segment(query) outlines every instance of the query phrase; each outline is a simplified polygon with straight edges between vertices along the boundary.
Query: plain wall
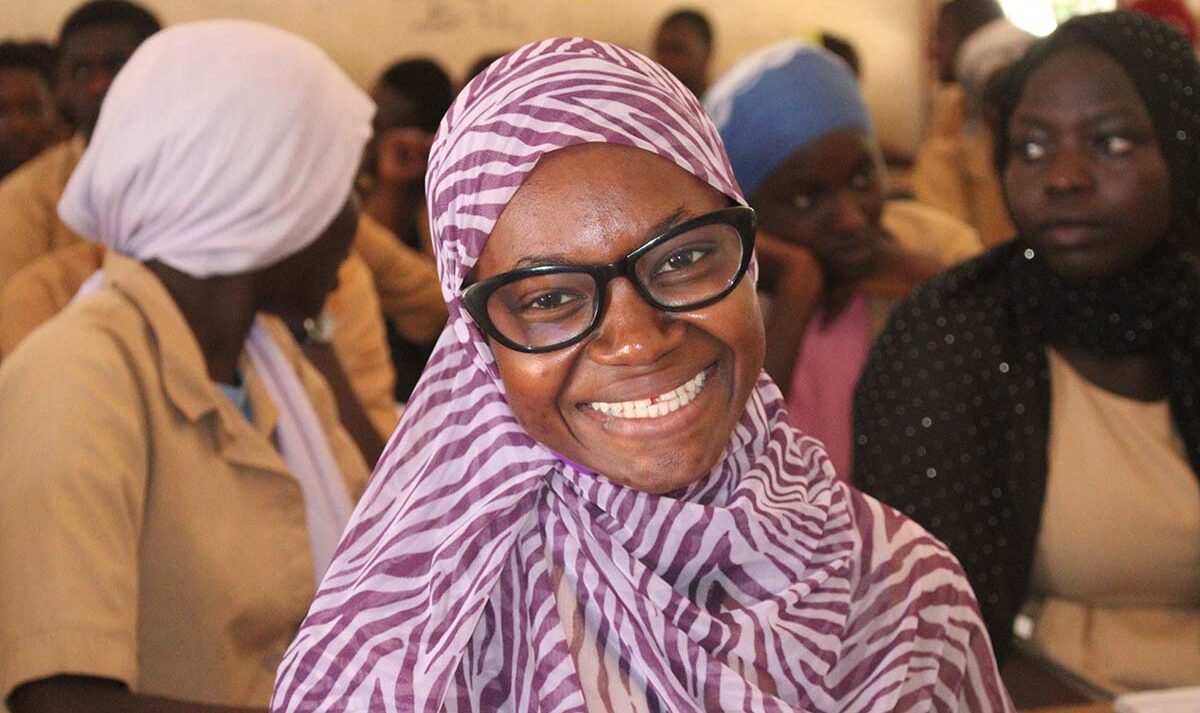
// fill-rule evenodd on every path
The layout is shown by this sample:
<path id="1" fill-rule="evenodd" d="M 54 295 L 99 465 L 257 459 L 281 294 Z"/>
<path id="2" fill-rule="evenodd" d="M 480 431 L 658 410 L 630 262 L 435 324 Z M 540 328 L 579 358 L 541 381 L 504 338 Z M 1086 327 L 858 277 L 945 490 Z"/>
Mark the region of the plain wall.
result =
<path id="1" fill-rule="evenodd" d="M 529 41 L 550 36 L 585 35 L 648 52 L 658 20 L 680 3 L 663 0 L 147 0 L 144 4 L 154 10 L 166 24 L 216 17 L 237 17 L 264 21 L 299 33 L 322 45 L 358 81 L 366 86 L 393 58 L 426 54 L 442 62 L 458 79 L 479 55 L 514 48 Z M 706 12 L 715 25 L 716 39 L 715 78 L 742 54 L 782 38 L 824 29 L 845 36 L 857 45 L 863 62 L 864 91 L 885 145 L 904 151 L 913 150 L 923 124 L 927 95 L 926 68 L 923 58 L 923 34 L 930 0 L 710 0 L 686 3 Z M 0 0 L 1 35 L 52 40 L 62 19 L 78 4 L 77 0 Z"/>

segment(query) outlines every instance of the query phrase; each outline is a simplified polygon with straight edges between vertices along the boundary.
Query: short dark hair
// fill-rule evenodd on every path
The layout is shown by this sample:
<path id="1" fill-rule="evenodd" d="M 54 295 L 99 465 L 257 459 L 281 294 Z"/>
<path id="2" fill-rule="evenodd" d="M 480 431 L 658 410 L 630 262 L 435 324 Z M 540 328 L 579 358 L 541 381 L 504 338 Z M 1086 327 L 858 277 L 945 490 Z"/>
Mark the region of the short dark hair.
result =
<path id="1" fill-rule="evenodd" d="M 436 62 L 427 58 L 417 58 L 397 62 L 385 70 L 379 81 L 381 85 L 391 91 L 408 98 L 413 104 L 416 111 L 417 126 L 423 130 L 432 133 L 436 131 L 441 120 L 455 98 L 454 86 L 446 71 Z"/>
<path id="2" fill-rule="evenodd" d="M 97 26 L 114 25 L 126 26 L 133 30 L 141 42 L 161 29 L 162 25 L 158 18 L 146 8 L 126 0 L 93 0 L 80 6 L 65 19 L 59 31 L 58 44 L 60 51 L 67 38 L 82 30 Z"/>
<path id="3" fill-rule="evenodd" d="M 45 81 L 49 87 L 53 87 L 54 77 L 53 69 L 56 62 L 56 52 L 48 43 L 35 41 L 25 42 L 4 41 L 0 43 L 0 69 L 27 69 L 37 72 Z"/>
<path id="4" fill-rule="evenodd" d="M 951 0 L 940 7 L 939 14 L 955 24 L 965 37 L 994 20 L 1005 17 L 1004 12 L 998 0 Z"/>
<path id="5" fill-rule="evenodd" d="M 820 36 L 821 45 L 827 50 L 841 58 L 848 64 L 855 76 L 860 76 L 861 70 L 860 58 L 856 49 L 852 43 L 844 37 L 828 32 L 822 32 Z"/>
<path id="6" fill-rule="evenodd" d="M 665 18 L 659 26 L 663 27 L 673 24 L 683 24 L 692 28 L 704 43 L 707 46 L 711 47 L 713 42 L 713 30 L 710 22 L 702 12 L 689 8 L 685 8 L 674 11 Z"/>

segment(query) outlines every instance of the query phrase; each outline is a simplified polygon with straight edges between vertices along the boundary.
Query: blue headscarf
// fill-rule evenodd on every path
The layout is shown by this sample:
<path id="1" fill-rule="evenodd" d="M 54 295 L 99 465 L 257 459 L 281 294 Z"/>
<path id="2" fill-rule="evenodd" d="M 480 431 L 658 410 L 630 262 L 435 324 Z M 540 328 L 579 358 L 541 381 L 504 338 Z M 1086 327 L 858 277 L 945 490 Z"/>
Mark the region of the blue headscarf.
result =
<path id="1" fill-rule="evenodd" d="M 843 60 L 819 46 L 793 39 L 774 44 L 739 60 L 706 94 L 704 104 L 720 133 L 737 179 L 745 195 L 751 196 L 762 183 L 797 150 L 831 131 L 844 128 L 858 128 L 871 138 L 874 132 L 855 77 Z"/>

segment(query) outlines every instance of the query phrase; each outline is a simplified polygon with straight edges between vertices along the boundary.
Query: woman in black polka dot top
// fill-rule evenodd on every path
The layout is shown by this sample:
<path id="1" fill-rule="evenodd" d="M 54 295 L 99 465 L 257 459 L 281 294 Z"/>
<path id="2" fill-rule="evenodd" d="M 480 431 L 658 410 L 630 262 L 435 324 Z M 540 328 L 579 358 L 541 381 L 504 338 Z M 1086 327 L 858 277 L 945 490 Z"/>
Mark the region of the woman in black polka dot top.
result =
<path id="1" fill-rule="evenodd" d="M 877 343 L 856 392 L 854 461 L 858 486 L 920 522 L 955 551 L 975 587 L 997 654 L 1003 659 L 1013 642 L 1014 621 L 1022 645 L 1114 692 L 1200 683 L 1200 297 L 1200 68 L 1183 34 L 1151 18 L 1120 11 L 1075 18 L 1037 45 L 1011 72 L 1002 105 L 997 160 L 1018 238 L 933 281 L 900 306 Z"/>

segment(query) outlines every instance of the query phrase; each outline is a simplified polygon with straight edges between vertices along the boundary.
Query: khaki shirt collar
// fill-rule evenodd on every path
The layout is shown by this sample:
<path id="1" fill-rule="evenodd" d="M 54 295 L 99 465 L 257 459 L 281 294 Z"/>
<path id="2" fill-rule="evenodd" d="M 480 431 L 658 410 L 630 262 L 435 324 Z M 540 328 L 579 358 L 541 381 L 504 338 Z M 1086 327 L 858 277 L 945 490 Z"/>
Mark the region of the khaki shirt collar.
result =
<path id="1" fill-rule="evenodd" d="M 253 371 L 245 354 L 241 358 L 241 366 L 255 420 L 251 425 L 233 403 L 219 392 L 209 377 L 203 354 L 193 332 L 171 296 L 156 276 L 138 261 L 108 250 L 104 262 L 105 284 L 124 294 L 143 315 L 154 342 L 164 391 L 168 400 L 189 422 L 197 423 L 210 414 L 215 414 L 217 443 L 221 453 L 228 460 L 267 470 L 289 472 L 273 443 L 273 436 L 278 417 L 277 410 L 258 377 Z"/>

